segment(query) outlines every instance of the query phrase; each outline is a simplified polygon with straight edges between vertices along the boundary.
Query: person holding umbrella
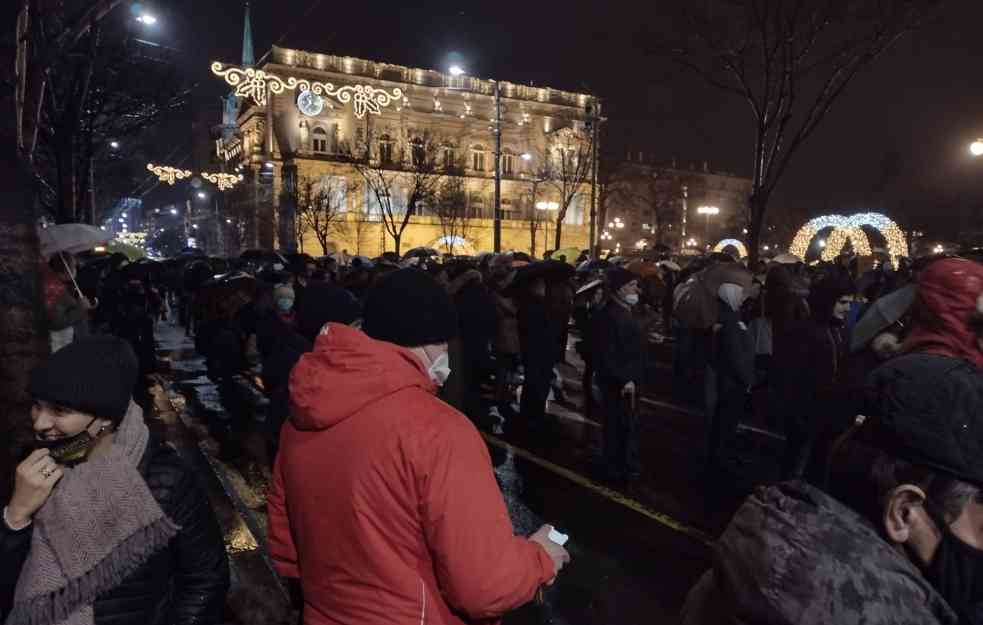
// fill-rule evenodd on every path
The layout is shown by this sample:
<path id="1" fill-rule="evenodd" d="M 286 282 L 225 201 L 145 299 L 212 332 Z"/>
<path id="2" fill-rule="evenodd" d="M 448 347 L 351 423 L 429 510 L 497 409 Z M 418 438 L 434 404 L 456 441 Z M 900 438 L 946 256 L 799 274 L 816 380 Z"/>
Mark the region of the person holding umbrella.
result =
<path id="1" fill-rule="evenodd" d="M 646 341 L 640 325 L 632 315 L 632 310 L 639 302 L 638 276 L 621 267 L 611 267 L 605 275 L 608 300 L 595 315 L 591 323 L 592 363 L 600 389 L 602 408 L 604 412 L 604 461 L 606 477 L 615 483 L 637 481 L 641 472 L 636 408 L 638 387 L 644 377 Z"/>

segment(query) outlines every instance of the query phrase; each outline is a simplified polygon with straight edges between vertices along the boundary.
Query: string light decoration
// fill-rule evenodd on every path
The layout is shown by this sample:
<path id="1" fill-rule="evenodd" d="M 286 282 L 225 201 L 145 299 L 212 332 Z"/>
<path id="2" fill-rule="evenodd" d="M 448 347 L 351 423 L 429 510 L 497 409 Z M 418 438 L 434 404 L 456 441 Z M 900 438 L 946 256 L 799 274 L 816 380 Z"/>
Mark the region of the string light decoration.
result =
<path id="1" fill-rule="evenodd" d="M 177 181 L 191 176 L 192 172 L 188 170 L 183 170 L 169 166 L 157 165 L 153 163 L 147 163 L 147 169 L 156 175 L 161 182 L 165 182 L 170 185 L 174 185 Z"/>
<path id="2" fill-rule="evenodd" d="M 723 252 L 726 247 L 732 246 L 738 250 L 740 258 L 744 258 L 748 255 L 746 247 L 742 242 L 736 239 L 723 239 L 713 249 L 713 251 L 718 253 Z"/>
<path id="3" fill-rule="evenodd" d="M 887 242 L 888 250 L 895 267 L 899 258 L 909 256 L 907 239 L 904 233 L 897 224 L 881 213 L 860 213 L 848 217 L 837 215 L 822 216 L 809 221 L 797 232 L 789 249 L 791 254 L 804 258 L 812 239 L 822 230 L 829 228 L 833 230 L 822 253 L 823 260 L 831 260 L 839 254 L 848 238 L 860 255 L 871 255 L 871 250 L 869 240 L 861 228 L 865 226 L 877 229 Z"/>
<path id="4" fill-rule="evenodd" d="M 244 176 L 242 174 L 214 173 L 202 172 L 202 177 L 208 181 L 216 185 L 220 191 L 231 189 L 237 184 L 243 180 Z"/>
<path id="5" fill-rule="evenodd" d="M 236 96 L 251 99 L 259 106 L 266 106 L 269 92 L 277 96 L 287 90 L 312 91 L 315 95 L 332 97 L 342 104 L 352 102 L 355 117 L 362 120 L 367 113 L 381 115 L 381 109 L 389 106 L 394 100 L 398 102 L 403 96 L 403 91 L 398 88 L 388 91 L 361 84 L 352 86 L 336 87 L 331 83 L 325 83 L 289 76 L 285 78 L 257 69 L 226 66 L 219 62 L 214 62 L 211 66 L 212 73 L 222 78 L 233 88 Z"/>

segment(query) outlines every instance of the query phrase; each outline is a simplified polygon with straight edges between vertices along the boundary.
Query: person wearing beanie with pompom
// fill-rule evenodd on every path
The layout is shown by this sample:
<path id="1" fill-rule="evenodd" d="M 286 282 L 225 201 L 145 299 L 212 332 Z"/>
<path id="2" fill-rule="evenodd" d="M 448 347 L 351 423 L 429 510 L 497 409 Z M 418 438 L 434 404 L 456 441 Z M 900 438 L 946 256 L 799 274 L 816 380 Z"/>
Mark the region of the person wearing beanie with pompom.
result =
<path id="1" fill-rule="evenodd" d="M 131 395 L 138 371 L 137 359 L 128 343 L 115 337 L 93 337 L 78 340 L 53 354 L 31 374 L 28 390 L 35 402 L 31 415 L 37 448 L 17 468 L 13 493 L 4 507 L 0 531 L 0 615 L 9 623 L 56 623 L 70 625 L 141 625 L 153 623 L 217 625 L 222 622 L 225 595 L 229 585 L 229 570 L 222 535 L 207 499 L 194 474 L 173 449 L 151 434 Z"/>
<path id="2" fill-rule="evenodd" d="M 283 426 L 268 504 L 268 542 L 274 567 L 283 577 L 300 579 L 304 602 L 303 617 L 306 625 L 388 622 L 458 625 L 475 620 L 493 620 L 531 600 L 542 585 L 551 583 L 569 557 L 562 547 L 550 541 L 548 525 L 529 538 L 515 536 L 484 442 L 470 420 L 434 395 L 449 374 L 447 342 L 458 333 L 458 318 L 448 293 L 431 277 L 419 269 L 403 268 L 381 277 L 368 292 L 363 313 L 363 330 L 330 322 L 317 335 L 313 351 L 302 356 L 290 374 L 290 418 Z"/>

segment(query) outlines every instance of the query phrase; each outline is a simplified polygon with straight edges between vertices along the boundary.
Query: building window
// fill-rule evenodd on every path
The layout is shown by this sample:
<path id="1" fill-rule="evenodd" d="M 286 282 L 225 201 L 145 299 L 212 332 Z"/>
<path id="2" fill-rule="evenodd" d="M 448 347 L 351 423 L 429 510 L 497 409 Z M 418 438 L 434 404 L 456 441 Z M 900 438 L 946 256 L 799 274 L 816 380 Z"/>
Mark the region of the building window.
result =
<path id="1" fill-rule="evenodd" d="M 379 159 L 382 164 L 391 164 L 393 161 L 393 142 L 389 135 L 381 135 L 379 143 Z"/>
<path id="2" fill-rule="evenodd" d="M 479 218 L 484 216 L 485 212 L 485 199 L 483 195 L 479 193 L 471 193 L 469 197 L 468 216 L 472 218 Z"/>
<path id="3" fill-rule="evenodd" d="M 442 147 L 442 163 L 445 170 L 450 170 L 455 168 L 455 155 L 453 147 L 447 146 Z"/>
<path id="4" fill-rule="evenodd" d="M 328 134 L 323 128 L 317 127 L 312 131 L 312 148 L 313 152 L 323 154 L 328 152 Z"/>
<path id="5" fill-rule="evenodd" d="M 515 156 L 510 150 L 505 150 L 502 155 L 501 168 L 501 174 L 504 176 L 514 176 Z"/>
<path id="6" fill-rule="evenodd" d="M 511 199 L 507 198 L 501 198 L 501 210 L 505 213 L 510 213 L 519 210 L 519 203 L 515 202 Z"/>
<path id="7" fill-rule="evenodd" d="M 472 170 L 479 172 L 485 171 L 485 151 L 483 146 L 474 146 L 472 149 Z"/>
<path id="8" fill-rule="evenodd" d="M 416 167 L 421 167 L 425 164 L 426 158 L 425 148 L 423 140 L 419 138 L 412 139 L 411 148 L 412 163 Z"/>

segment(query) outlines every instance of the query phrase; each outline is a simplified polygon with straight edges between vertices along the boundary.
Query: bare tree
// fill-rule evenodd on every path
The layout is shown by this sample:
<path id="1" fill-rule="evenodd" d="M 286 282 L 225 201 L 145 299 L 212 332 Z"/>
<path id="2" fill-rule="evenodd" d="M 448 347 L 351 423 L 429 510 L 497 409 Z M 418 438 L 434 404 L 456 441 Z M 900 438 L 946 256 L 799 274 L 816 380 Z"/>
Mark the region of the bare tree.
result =
<path id="1" fill-rule="evenodd" d="M 537 243 L 538 233 L 543 230 L 550 217 L 549 211 L 540 208 L 540 204 L 546 172 L 541 170 L 533 173 L 529 186 L 529 192 L 526 198 L 525 214 L 530 235 L 530 254 L 535 257 L 537 253 Z"/>
<path id="2" fill-rule="evenodd" d="M 351 161 L 361 176 L 371 197 L 377 205 L 384 230 L 393 240 L 396 254 L 401 254 L 401 238 L 412 216 L 432 207 L 444 169 L 438 158 L 442 146 L 428 130 L 413 136 L 408 136 L 398 151 L 391 143 L 387 148 L 380 145 L 376 154 L 372 154 L 373 134 L 370 130 L 360 155 Z M 405 190 L 405 205 L 400 196 Z"/>
<path id="3" fill-rule="evenodd" d="M 454 249 L 457 241 L 468 237 L 473 223 L 468 214 L 466 180 L 459 169 L 444 176 L 440 182 L 433 202 L 433 211 L 439 222 L 448 253 L 454 255 Z"/>
<path id="4" fill-rule="evenodd" d="M 296 217 L 298 227 L 297 236 L 302 242 L 304 233 L 310 232 L 314 235 L 322 249 L 322 255 L 328 255 L 330 239 L 343 231 L 347 220 L 348 194 L 355 190 L 349 188 L 349 182 L 347 178 L 339 176 L 325 176 L 318 180 L 304 178 L 299 181 L 297 187 Z"/>
<path id="5" fill-rule="evenodd" d="M 687 9 L 688 28 L 680 28 L 687 38 L 672 45 L 674 59 L 703 78 L 710 86 L 742 99 L 749 107 L 753 123 L 753 186 L 749 201 L 749 254 L 756 261 L 769 200 L 795 154 L 814 132 L 850 83 L 885 50 L 919 25 L 942 3 L 938 0 L 825 0 L 817 2 L 772 0 L 728 0 L 714 3 L 705 9 Z"/>
<path id="6" fill-rule="evenodd" d="M 555 223 L 554 249 L 560 249 L 562 238 L 562 226 L 568 212 L 576 197 L 582 193 L 584 184 L 591 179 L 592 134 L 583 130 L 569 127 L 556 130 L 548 137 L 548 151 L 541 160 L 541 174 L 546 183 L 553 188 L 559 200 Z"/>

